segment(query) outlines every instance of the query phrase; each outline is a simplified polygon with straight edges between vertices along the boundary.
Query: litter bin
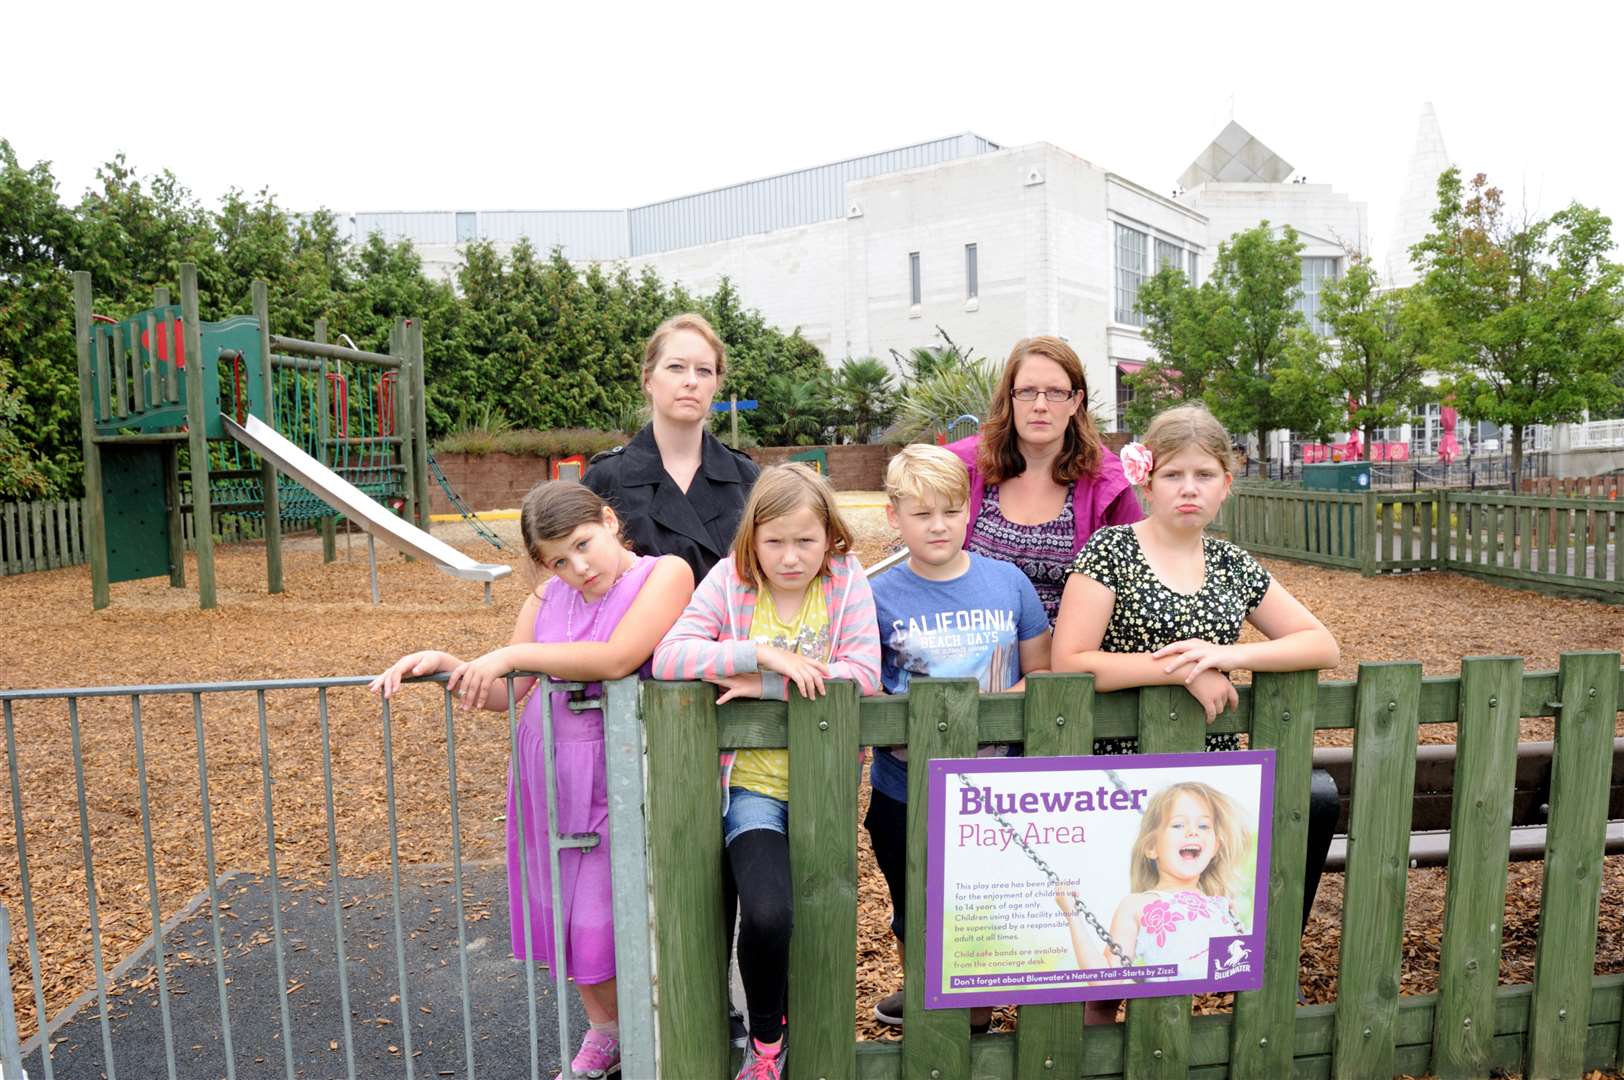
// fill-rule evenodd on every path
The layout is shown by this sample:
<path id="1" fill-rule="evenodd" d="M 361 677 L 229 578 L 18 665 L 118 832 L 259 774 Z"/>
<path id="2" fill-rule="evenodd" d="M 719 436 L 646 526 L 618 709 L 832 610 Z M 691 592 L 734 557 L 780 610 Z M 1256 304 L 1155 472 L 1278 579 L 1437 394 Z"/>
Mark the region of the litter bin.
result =
<path id="1" fill-rule="evenodd" d="M 1370 490 L 1371 482 L 1370 463 L 1362 461 L 1355 462 L 1305 465 L 1302 467 L 1303 489 L 1345 492 L 1362 493 Z"/>

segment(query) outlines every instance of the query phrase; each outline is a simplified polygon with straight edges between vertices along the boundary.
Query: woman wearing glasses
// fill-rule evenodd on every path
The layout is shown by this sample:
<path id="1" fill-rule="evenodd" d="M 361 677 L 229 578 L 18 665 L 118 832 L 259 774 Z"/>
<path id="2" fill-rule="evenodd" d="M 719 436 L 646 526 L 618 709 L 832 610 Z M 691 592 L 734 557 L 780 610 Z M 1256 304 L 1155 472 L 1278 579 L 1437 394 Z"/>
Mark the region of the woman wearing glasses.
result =
<path id="1" fill-rule="evenodd" d="M 1012 350 L 980 433 L 948 447 L 965 461 L 972 476 L 966 549 L 1016 564 L 1032 582 L 1052 624 L 1057 613 L 1067 568 L 1093 533 L 1105 525 L 1133 523 L 1144 514 L 1116 455 L 1103 446 L 1087 407 L 1088 394 L 1081 362 L 1072 347 L 1055 336 L 1038 336 L 1018 342 Z"/>

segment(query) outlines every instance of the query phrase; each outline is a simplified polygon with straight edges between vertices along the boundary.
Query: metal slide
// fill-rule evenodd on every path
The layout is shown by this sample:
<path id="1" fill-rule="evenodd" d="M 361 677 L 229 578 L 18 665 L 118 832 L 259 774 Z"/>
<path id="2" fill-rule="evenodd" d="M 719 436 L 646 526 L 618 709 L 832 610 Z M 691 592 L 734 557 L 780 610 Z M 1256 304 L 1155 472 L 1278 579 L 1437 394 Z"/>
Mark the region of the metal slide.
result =
<path id="1" fill-rule="evenodd" d="M 426 559 L 455 578 L 486 583 L 508 576 L 513 568 L 506 564 L 483 564 L 402 519 L 344 479 L 250 413 L 246 425 L 238 425 L 231 417 L 222 415 L 222 425 L 230 435 L 372 535 L 404 553 Z"/>

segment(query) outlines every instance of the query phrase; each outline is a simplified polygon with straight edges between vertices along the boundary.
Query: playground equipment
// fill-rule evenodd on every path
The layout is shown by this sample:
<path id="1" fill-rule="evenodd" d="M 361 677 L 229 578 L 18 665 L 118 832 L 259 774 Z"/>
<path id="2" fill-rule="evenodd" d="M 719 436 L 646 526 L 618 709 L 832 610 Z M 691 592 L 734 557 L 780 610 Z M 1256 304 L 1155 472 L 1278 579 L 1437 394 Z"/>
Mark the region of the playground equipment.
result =
<path id="1" fill-rule="evenodd" d="M 375 539 L 382 539 L 411 557 L 425 557 L 454 576 L 484 582 L 488 602 L 491 582 L 512 572 L 510 566 L 478 564 L 427 534 L 428 502 L 421 323 L 414 319 L 396 320 L 388 355 L 328 344 L 323 321 L 313 342 L 271 334 L 266 283 L 252 284 L 253 314 L 205 324 L 199 317 L 196 267 L 181 265 L 179 306 L 160 288 L 152 308 L 112 323 L 93 316 L 90 274 L 75 273 L 75 300 L 86 496 L 86 527 L 95 609 L 109 606 L 109 583 L 169 574 L 172 587 L 185 587 L 183 514 L 191 513 L 202 609 L 217 606 L 212 517 L 221 512 L 263 517 L 269 593 L 283 592 L 281 533 L 284 524 L 320 522 L 325 560 L 334 559 L 334 517 L 350 520 L 368 532 L 374 603 L 378 602 Z"/>

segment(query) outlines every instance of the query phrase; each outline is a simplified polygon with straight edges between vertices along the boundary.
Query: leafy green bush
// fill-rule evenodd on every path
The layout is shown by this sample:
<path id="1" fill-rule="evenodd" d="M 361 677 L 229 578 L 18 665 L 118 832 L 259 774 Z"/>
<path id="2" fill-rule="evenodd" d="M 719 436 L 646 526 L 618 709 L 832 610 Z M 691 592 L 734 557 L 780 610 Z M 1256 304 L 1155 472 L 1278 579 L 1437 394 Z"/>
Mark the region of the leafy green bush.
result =
<path id="1" fill-rule="evenodd" d="M 527 429 L 494 431 L 469 427 L 453 432 L 434 443 L 435 453 L 459 453 L 480 456 L 497 453 L 548 458 L 557 458 L 582 454 L 588 456 L 625 444 L 631 438 L 626 433 L 580 428 L 571 428 L 543 430 Z"/>

